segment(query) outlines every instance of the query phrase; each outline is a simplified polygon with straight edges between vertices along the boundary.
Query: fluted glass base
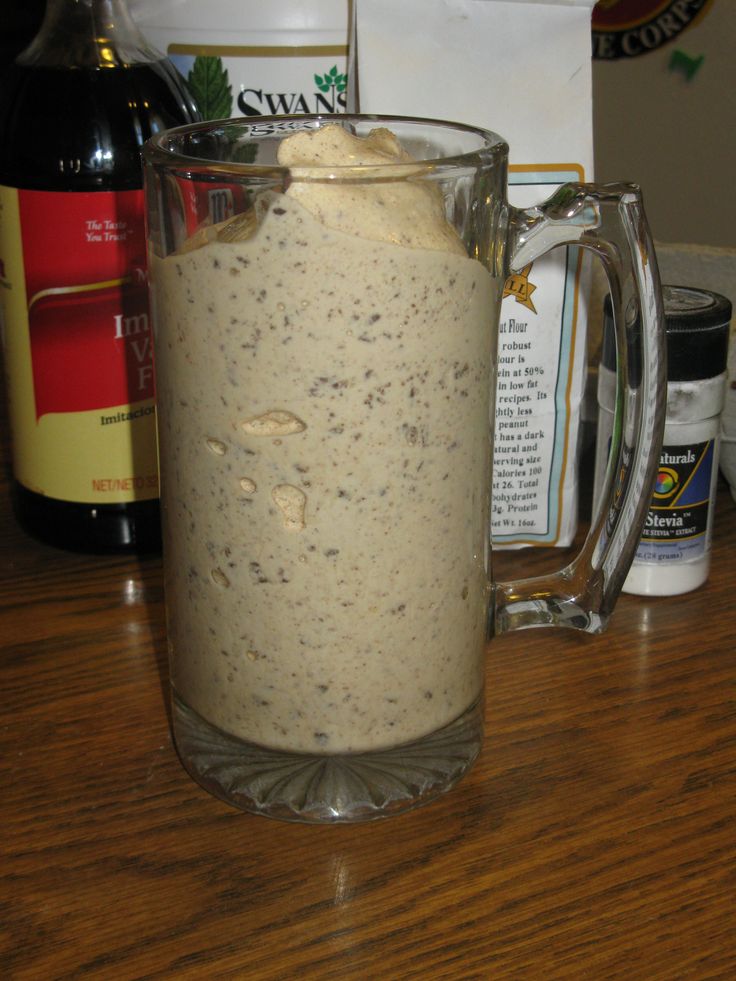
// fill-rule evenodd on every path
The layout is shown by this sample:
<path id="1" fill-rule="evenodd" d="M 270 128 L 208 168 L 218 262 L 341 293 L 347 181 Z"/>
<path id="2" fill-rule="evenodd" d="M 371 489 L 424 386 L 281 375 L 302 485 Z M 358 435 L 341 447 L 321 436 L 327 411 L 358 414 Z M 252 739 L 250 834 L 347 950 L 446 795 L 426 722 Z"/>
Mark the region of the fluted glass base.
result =
<path id="1" fill-rule="evenodd" d="M 179 755 L 189 774 L 212 794 L 241 809 L 282 820 L 311 823 L 360 822 L 388 816 L 424 804 L 451 788 L 469 769 L 479 753 L 483 735 L 481 699 L 477 700 L 464 714 L 449 725 L 414 742 L 391 749 L 333 756 L 283 752 L 248 743 L 211 726 L 173 693 L 173 732 Z"/>

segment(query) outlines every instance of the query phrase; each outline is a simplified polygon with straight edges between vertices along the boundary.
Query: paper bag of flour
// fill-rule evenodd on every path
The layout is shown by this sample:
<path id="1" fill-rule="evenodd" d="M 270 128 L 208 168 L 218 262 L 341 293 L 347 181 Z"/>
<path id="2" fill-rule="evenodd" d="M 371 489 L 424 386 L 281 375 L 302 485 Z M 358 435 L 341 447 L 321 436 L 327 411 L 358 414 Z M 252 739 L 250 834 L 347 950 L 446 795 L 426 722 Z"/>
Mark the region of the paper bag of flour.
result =
<path id="1" fill-rule="evenodd" d="M 451 120 L 490 129 L 502 135 L 510 145 L 510 203 L 523 207 L 547 199 L 561 182 L 592 180 L 591 15 L 594 0 L 354 0 L 348 107 L 367 113 L 411 115 Z M 499 341 L 494 464 L 493 545 L 568 545 L 576 531 L 579 412 L 585 386 L 585 356 L 587 268 L 578 249 L 558 250 L 507 280 L 502 306 Z"/>

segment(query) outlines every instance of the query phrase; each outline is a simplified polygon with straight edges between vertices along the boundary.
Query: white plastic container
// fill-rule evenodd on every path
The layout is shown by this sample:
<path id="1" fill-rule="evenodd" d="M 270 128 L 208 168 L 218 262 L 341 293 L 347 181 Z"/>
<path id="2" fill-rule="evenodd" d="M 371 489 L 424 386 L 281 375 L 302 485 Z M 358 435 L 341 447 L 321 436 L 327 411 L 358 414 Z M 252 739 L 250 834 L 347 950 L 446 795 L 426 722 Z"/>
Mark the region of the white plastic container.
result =
<path id="1" fill-rule="evenodd" d="M 720 419 L 725 400 L 727 376 L 726 370 L 731 304 L 725 297 L 705 290 L 664 285 L 663 292 L 668 348 L 668 374 L 666 418 L 659 470 L 642 536 L 623 588 L 624 592 L 649 596 L 677 595 L 696 589 L 708 579 L 720 440 Z M 604 342 L 598 382 L 599 411 L 594 493 L 597 500 L 606 470 L 609 443 L 615 422 L 616 377 L 615 370 L 615 343 L 609 303 L 604 316 Z"/>
<path id="2" fill-rule="evenodd" d="M 736 324 L 732 323 L 731 338 L 728 360 L 728 375 L 729 383 L 726 390 L 725 404 L 721 419 L 721 436 L 722 444 L 721 448 L 720 467 L 729 485 L 732 497 L 736 502 Z"/>
<path id="3" fill-rule="evenodd" d="M 348 0 L 207 0 L 130 0 L 130 7 L 139 27 L 154 46 L 169 56 L 188 83 L 205 119 L 299 113 L 329 113 L 345 111 L 347 91 Z"/>

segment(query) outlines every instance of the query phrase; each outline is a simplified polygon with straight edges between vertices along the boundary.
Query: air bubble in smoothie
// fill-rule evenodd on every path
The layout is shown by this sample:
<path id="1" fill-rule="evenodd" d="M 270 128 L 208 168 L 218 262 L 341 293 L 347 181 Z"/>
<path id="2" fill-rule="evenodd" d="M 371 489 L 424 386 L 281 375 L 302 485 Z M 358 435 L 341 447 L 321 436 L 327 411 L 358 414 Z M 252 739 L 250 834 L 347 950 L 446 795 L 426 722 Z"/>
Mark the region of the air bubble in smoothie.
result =
<path id="1" fill-rule="evenodd" d="M 221 587 L 226 588 L 230 586 L 230 582 L 226 574 L 218 567 L 211 569 L 211 577 L 214 583 Z"/>
<path id="2" fill-rule="evenodd" d="M 294 414 L 285 410 L 273 410 L 246 420 L 241 424 L 244 432 L 249 435 L 258 436 L 276 436 L 289 435 L 303 432 L 306 428 L 306 424 Z"/>
<path id="3" fill-rule="evenodd" d="M 272 495 L 274 502 L 281 512 L 283 520 L 283 526 L 288 531 L 300 531 L 304 529 L 305 525 L 306 495 L 300 489 L 284 483 L 273 488 Z"/>
<path id="4" fill-rule="evenodd" d="M 220 440 L 211 437 L 207 437 L 206 442 L 207 448 L 214 454 L 218 456 L 223 456 L 227 451 L 227 447 L 225 443 Z"/>

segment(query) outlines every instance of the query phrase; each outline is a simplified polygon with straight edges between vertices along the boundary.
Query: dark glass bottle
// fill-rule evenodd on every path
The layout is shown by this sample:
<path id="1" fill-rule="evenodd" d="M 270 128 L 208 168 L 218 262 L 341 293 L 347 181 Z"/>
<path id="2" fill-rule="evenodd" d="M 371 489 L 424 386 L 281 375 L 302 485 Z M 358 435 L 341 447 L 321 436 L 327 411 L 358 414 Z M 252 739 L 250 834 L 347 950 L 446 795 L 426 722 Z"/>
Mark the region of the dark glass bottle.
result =
<path id="1" fill-rule="evenodd" d="M 0 300 L 3 304 L 17 518 L 33 536 L 60 547 L 89 552 L 156 550 L 160 544 L 154 420 L 152 351 L 148 311 L 140 149 L 151 133 L 198 119 L 197 109 L 172 63 L 150 47 L 131 19 L 124 0 L 50 0 L 39 34 L 0 79 Z"/>

